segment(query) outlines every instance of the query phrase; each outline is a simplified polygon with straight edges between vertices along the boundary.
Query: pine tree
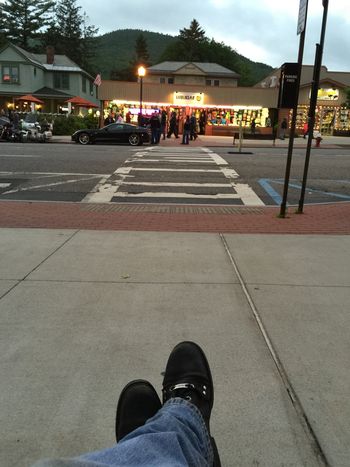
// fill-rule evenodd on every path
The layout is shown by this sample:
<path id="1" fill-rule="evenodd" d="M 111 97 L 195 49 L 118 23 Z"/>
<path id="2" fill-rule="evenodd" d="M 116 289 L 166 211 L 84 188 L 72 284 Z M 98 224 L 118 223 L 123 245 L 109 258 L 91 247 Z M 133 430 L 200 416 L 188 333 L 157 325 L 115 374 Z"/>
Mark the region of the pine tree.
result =
<path id="1" fill-rule="evenodd" d="M 205 31 L 201 28 L 197 20 L 193 19 L 191 23 L 189 28 L 185 28 L 180 30 L 179 38 L 181 46 L 182 52 L 185 55 L 187 60 L 192 61 L 197 60 L 201 60 L 201 55 L 200 51 L 201 45 L 207 42 L 207 39 L 205 35 Z"/>
<path id="2" fill-rule="evenodd" d="M 139 35 L 136 40 L 135 47 L 136 60 L 139 64 L 148 65 L 149 63 L 149 55 L 147 42 L 143 34 L 139 34 Z"/>
<path id="3" fill-rule="evenodd" d="M 54 2 L 50 0 L 5 0 L 0 6 L 1 28 L 8 39 L 18 45 L 28 50 L 32 49 L 31 40 L 38 38 L 43 29 L 48 25 Z"/>
<path id="4" fill-rule="evenodd" d="M 55 14 L 51 21 L 49 29 L 43 36 L 42 41 L 43 45 L 53 45 L 57 53 L 66 55 L 72 60 L 83 68 L 88 71 L 92 68 L 92 61 L 95 53 L 96 43 L 94 37 L 99 30 L 93 26 L 88 24 L 88 19 L 85 12 L 81 13 L 81 7 L 76 5 L 76 0 L 60 0 L 57 4 L 55 10 Z"/>

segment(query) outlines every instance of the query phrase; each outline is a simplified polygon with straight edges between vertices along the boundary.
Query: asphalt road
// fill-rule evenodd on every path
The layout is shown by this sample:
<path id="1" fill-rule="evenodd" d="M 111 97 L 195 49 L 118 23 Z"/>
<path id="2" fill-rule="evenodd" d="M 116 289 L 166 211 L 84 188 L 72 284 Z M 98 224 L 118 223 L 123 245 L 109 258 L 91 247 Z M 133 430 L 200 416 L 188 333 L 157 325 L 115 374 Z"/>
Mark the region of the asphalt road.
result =
<path id="1" fill-rule="evenodd" d="M 82 146 L 70 144 L 22 144 L 0 143 L 0 199 L 85 202 L 166 203 L 257 205 L 273 205 L 280 204 L 283 186 L 287 150 L 279 148 L 253 148 L 250 154 L 231 154 L 232 148 L 206 148 L 147 146 L 133 148 L 126 146 Z M 305 203 L 318 203 L 342 201 L 350 201 L 350 149 L 312 149 Z M 295 149 L 293 159 L 288 200 L 289 204 L 298 204 L 305 154 L 305 150 Z"/>

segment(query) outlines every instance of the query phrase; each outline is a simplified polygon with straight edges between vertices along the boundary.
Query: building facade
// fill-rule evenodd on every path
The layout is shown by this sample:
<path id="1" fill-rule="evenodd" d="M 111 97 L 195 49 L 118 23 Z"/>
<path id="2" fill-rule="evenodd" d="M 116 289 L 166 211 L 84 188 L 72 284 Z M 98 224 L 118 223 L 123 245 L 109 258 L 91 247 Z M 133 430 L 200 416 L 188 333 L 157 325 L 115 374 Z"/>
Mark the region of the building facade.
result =
<path id="1" fill-rule="evenodd" d="M 249 128 L 254 117 L 256 125 L 257 132 L 271 131 L 271 122 L 277 103 L 278 93 L 276 89 L 268 88 L 251 88 L 238 86 L 239 75 L 233 71 L 213 63 L 181 62 L 165 62 L 148 68 L 142 83 L 142 102 L 140 102 L 141 83 L 116 81 L 103 81 L 99 91 L 99 96 L 102 101 L 105 114 L 131 114 L 131 121 L 137 122 L 141 106 L 143 116 L 149 116 L 156 110 L 166 110 L 168 114 L 174 111 L 178 114 L 180 122 L 187 115 L 194 113 L 199 121 L 205 122 L 204 127 L 205 134 L 212 134 L 231 135 L 240 125 Z"/>
<path id="2" fill-rule="evenodd" d="M 350 73 L 329 71 L 326 66 L 321 66 L 320 79 L 316 111 L 315 128 L 325 135 L 350 135 L 350 108 L 348 108 L 347 98 L 350 87 Z M 313 66 L 305 65 L 302 68 L 296 127 L 297 130 L 300 134 L 307 123 L 313 76 Z M 280 73 L 281 69 L 277 69 L 255 86 L 255 88 L 266 89 L 278 89 Z M 291 119 L 291 112 L 287 111 L 287 116 Z"/>
<path id="3" fill-rule="evenodd" d="M 31 103 L 18 99 L 24 95 L 31 95 L 44 102 L 35 106 L 35 110 L 50 113 L 63 113 L 73 109 L 65 102 L 70 98 L 78 96 L 98 106 L 98 100 L 96 94 L 96 87 L 93 83 L 95 79 L 64 55 L 55 55 L 53 47 L 47 47 L 46 54 L 38 54 L 30 53 L 13 44 L 10 43 L 0 51 L 0 69 L 1 73 L 0 90 L 0 108 L 6 111 L 11 110 L 26 111 L 33 110 Z"/>

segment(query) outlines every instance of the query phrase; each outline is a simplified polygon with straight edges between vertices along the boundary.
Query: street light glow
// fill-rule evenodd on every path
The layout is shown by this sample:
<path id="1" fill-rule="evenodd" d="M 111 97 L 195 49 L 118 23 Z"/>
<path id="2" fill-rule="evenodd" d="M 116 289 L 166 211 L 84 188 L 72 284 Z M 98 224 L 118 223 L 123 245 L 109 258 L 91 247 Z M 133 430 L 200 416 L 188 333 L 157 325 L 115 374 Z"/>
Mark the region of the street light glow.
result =
<path id="1" fill-rule="evenodd" d="M 140 77 L 144 77 L 146 73 L 146 69 L 142 66 L 141 65 L 138 69 L 138 76 Z"/>

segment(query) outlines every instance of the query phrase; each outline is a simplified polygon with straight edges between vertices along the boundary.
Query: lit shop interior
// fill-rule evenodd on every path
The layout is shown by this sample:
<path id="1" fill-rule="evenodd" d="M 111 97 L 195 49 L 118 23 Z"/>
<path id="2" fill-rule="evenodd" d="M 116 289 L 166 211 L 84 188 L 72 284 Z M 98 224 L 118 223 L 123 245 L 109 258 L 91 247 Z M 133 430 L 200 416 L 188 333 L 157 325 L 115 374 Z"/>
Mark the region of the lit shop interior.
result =
<path id="1" fill-rule="evenodd" d="M 180 129 L 186 115 L 195 115 L 198 123 L 202 130 L 201 133 L 206 134 L 213 135 L 217 134 L 224 135 L 226 131 L 229 136 L 241 123 L 244 128 L 250 128 L 253 117 L 255 120 L 256 128 L 267 128 L 271 127 L 271 112 L 268 108 L 264 108 L 259 106 L 249 106 L 245 107 L 239 106 L 198 106 L 192 105 L 188 106 L 184 106 L 166 103 L 154 103 L 144 102 L 142 108 L 142 114 L 145 119 L 150 118 L 154 112 L 166 111 L 169 119 L 172 112 L 176 112 L 179 122 Z M 104 115 L 105 119 L 110 113 L 113 117 L 120 115 L 125 121 L 137 124 L 140 107 L 139 102 L 133 101 L 124 102 L 117 100 L 113 100 L 105 103 L 104 108 Z"/>

